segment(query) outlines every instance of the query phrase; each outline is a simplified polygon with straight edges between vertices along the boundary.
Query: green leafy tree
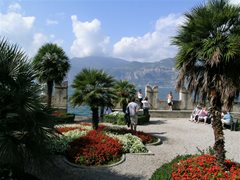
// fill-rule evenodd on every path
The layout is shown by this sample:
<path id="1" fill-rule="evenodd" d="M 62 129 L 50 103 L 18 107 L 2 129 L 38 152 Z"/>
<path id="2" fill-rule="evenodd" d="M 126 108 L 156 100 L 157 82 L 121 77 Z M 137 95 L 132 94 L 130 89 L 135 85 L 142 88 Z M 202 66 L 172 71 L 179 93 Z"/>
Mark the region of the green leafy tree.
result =
<path id="1" fill-rule="evenodd" d="M 125 112 L 126 112 L 126 108 L 128 103 L 131 98 L 135 97 L 136 93 L 136 90 L 134 85 L 125 80 L 121 80 L 117 81 L 114 87 L 115 90 L 117 95 L 116 103 L 120 103 L 120 104 L 122 107 L 122 111 Z"/>
<path id="2" fill-rule="evenodd" d="M 40 48 L 37 53 L 33 60 L 34 68 L 36 70 L 38 79 L 41 83 L 47 83 L 47 93 L 48 99 L 47 103 L 48 107 L 51 107 L 52 97 L 52 95 L 54 83 L 58 84 L 62 82 L 67 73 L 70 68 L 69 60 L 65 53 L 63 49 L 55 44 L 49 43 L 47 43 Z"/>
<path id="3" fill-rule="evenodd" d="M 10 45 L 7 40 L 1 38 L 0 43 L 0 120 L 0 177 L 2 178 L 1 170 L 6 169 L 10 171 L 11 178 L 23 177 L 23 174 L 26 173 L 25 165 L 35 161 L 36 160 L 45 157 L 44 153 L 46 149 L 47 134 L 51 132 L 52 127 L 47 123 L 48 116 L 44 113 L 39 96 L 40 92 L 40 88 L 35 82 L 35 75 L 33 68 L 24 52 L 19 49 L 17 45 Z"/>
<path id="4" fill-rule="evenodd" d="M 73 82 L 72 86 L 74 90 L 74 92 L 71 98 L 71 103 L 75 106 L 79 106 L 83 104 L 87 105 L 91 108 L 92 114 L 92 119 L 93 129 L 97 129 L 98 128 L 99 116 L 99 107 L 108 106 L 108 107 L 112 107 L 113 105 L 113 101 L 116 97 L 113 87 L 115 81 L 114 81 L 113 77 L 105 73 L 104 71 L 95 69 L 88 69 L 84 68 L 79 74 L 77 74 Z"/>
<path id="5" fill-rule="evenodd" d="M 210 0 L 207 4 L 198 6 L 192 9 L 191 12 L 185 14 L 185 22 L 180 28 L 177 35 L 173 40 L 173 44 L 178 45 L 179 51 L 176 57 L 176 66 L 179 71 L 177 82 L 177 88 L 179 89 L 186 84 L 188 90 L 195 93 L 195 100 L 197 96 L 203 99 L 208 99 L 210 104 L 210 111 L 212 118 L 212 125 L 214 132 L 215 141 L 214 148 L 218 164 L 223 166 L 225 156 L 223 127 L 221 121 L 221 111 L 224 109 L 231 110 L 234 99 L 238 94 L 240 82 L 240 17 L 240 7 L 229 4 L 227 0 Z"/>

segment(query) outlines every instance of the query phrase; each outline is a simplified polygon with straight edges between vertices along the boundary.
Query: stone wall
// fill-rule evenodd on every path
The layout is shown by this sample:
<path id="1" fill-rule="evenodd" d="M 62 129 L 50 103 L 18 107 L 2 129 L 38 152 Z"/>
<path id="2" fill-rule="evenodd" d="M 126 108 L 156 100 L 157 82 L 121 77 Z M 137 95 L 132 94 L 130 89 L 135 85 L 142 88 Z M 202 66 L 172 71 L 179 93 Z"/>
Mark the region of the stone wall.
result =
<path id="1" fill-rule="evenodd" d="M 62 84 L 56 85 L 55 84 L 54 95 L 52 98 L 52 106 L 61 110 L 65 111 L 67 110 L 68 98 L 68 81 L 64 81 Z M 148 85 L 145 88 L 145 95 L 147 96 L 150 103 L 152 105 L 151 110 L 168 110 L 167 100 L 160 100 L 158 95 L 159 91 L 158 86 L 154 86 L 152 87 Z M 192 100 L 191 96 L 185 88 L 181 88 L 179 95 L 179 100 L 174 100 L 173 103 L 173 110 L 192 110 L 195 106 Z M 240 112 L 240 103 L 235 103 L 233 107 L 232 112 Z M 117 107 L 120 108 L 119 104 Z"/>
<path id="2" fill-rule="evenodd" d="M 160 100 L 158 94 L 158 86 L 154 86 L 152 87 L 148 85 L 145 88 L 145 95 L 148 97 L 149 101 L 152 105 L 152 110 L 168 110 L 168 105 L 166 100 Z M 192 110 L 196 106 L 196 102 L 194 105 L 191 94 L 184 88 L 182 88 L 179 93 L 179 100 L 174 100 L 173 103 L 173 110 Z M 238 102 L 239 103 L 234 103 L 233 107 L 232 112 L 240 112 L 240 103 Z"/>
<path id="3" fill-rule="evenodd" d="M 148 98 L 153 110 L 166 110 L 168 109 L 168 105 L 166 100 L 160 100 L 158 94 L 159 94 L 158 90 L 158 86 L 154 86 L 152 87 L 148 85 L 145 88 L 145 94 Z M 173 103 L 173 109 L 178 110 L 188 110 L 193 109 L 193 105 L 191 97 L 186 90 L 187 89 L 182 89 L 180 92 L 179 96 L 179 100 L 174 100 Z"/>

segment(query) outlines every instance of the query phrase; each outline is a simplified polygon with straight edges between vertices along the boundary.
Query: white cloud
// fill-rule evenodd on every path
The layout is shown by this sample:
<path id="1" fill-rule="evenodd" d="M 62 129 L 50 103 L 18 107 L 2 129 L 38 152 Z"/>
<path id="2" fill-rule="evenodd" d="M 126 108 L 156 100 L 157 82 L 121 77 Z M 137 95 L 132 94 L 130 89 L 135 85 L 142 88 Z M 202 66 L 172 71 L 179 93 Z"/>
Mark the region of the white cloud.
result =
<path id="1" fill-rule="evenodd" d="M 5 14 L 1 14 L 0 12 L 0 20 L 1 18 L 0 25 L 0 36 L 7 38 L 7 39 L 13 43 L 16 43 L 26 51 L 28 52 L 31 46 L 31 44 L 33 36 L 33 26 L 35 21 L 35 17 L 33 16 L 22 16 L 21 14 L 14 12 L 9 12 Z"/>
<path id="2" fill-rule="evenodd" d="M 76 39 L 74 40 L 72 45 L 71 48 L 71 52 L 73 56 L 78 57 L 82 57 L 94 55 L 105 55 L 108 53 L 109 37 L 106 36 L 102 34 L 101 29 L 101 22 L 97 19 L 95 19 L 90 22 L 87 21 L 85 22 L 78 21 L 77 16 L 73 15 L 74 16 L 71 16 L 73 31 L 74 34 Z"/>
<path id="3" fill-rule="evenodd" d="M 53 20 L 47 19 L 46 21 L 46 25 L 57 25 L 58 23 L 58 21 L 57 20 Z"/>
<path id="4" fill-rule="evenodd" d="M 171 14 L 166 17 L 161 18 L 156 21 L 155 28 L 154 32 L 149 32 L 142 36 L 136 37 L 124 37 L 118 42 L 114 44 L 113 56 L 122 58 L 130 60 L 141 61 L 147 61 L 149 62 L 158 61 L 165 58 L 174 57 L 177 51 L 176 47 L 171 45 L 171 39 L 176 33 L 177 26 L 184 20 L 181 16 Z"/>
<path id="5" fill-rule="evenodd" d="M 233 4 L 240 5 L 240 0 L 230 0 L 229 2 Z"/>
<path id="6" fill-rule="evenodd" d="M 0 24 L 1 30 L 0 28 L 0 33 L 7 34 L 7 33 L 9 34 L 18 33 L 23 34 L 29 31 L 32 27 L 35 20 L 35 17 L 31 16 L 27 17 L 25 17 L 18 13 L 12 12 L 10 12 L 6 14 L 1 14 L 0 12 L 0 20 L 1 18 Z"/>
<path id="7" fill-rule="evenodd" d="M 12 3 L 14 4 L 10 4 L 8 8 L 8 12 L 17 12 L 21 10 L 22 9 L 20 4 L 18 3 Z"/>
<path id="8" fill-rule="evenodd" d="M 43 44 L 47 43 L 48 41 L 48 37 L 45 35 L 41 33 L 35 33 L 33 37 L 33 43 L 34 47 L 39 47 Z"/>
<path id="9" fill-rule="evenodd" d="M 55 43 L 62 44 L 63 40 L 56 40 L 55 36 L 53 35 L 49 35 L 49 36 L 39 32 L 36 32 L 36 27 L 34 26 L 35 20 L 36 22 L 36 17 L 32 16 L 25 16 L 18 12 L 17 11 L 21 10 L 21 6 L 19 4 L 15 3 L 16 4 L 11 4 L 9 5 L 7 13 L 5 14 L 0 13 L 0 36 L 8 39 L 10 42 L 18 44 L 27 54 L 28 56 L 32 57 L 43 44 L 50 41 Z"/>

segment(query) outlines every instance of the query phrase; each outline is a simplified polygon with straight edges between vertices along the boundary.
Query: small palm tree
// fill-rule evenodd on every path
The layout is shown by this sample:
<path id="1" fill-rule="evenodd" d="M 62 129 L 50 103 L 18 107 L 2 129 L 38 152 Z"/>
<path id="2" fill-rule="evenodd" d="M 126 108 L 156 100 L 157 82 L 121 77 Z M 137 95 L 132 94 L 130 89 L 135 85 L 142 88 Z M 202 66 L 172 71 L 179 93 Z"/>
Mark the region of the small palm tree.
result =
<path id="1" fill-rule="evenodd" d="M 122 110 L 125 114 L 126 110 L 126 108 L 128 103 L 131 98 L 135 97 L 136 93 L 136 90 L 134 85 L 125 80 L 121 80 L 117 81 L 114 87 L 115 90 L 117 95 L 116 103 L 120 103 L 121 107 L 122 105 Z"/>
<path id="2" fill-rule="evenodd" d="M 79 106 L 83 104 L 90 106 L 92 113 L 92 121 L 93 129 L 97 129 L 98 128 L 99 116 L 99 107 L 105 106 L 112 107 L 113 105 L 113 101 L 116 97 L 113 89 L 114 81 L 113 77 L 105 73 L 104 71 L 95 69 L 88 69 L 84 68 L 79 74 L 77 74 L 73 82 L 72 87 L 74 88 L 74 92 L 71 98 L 71 103 L 72 101 L 73 106 Z"/>
<path id="3" fill-rule="evenodd" d="M 37 55 L 34 57 L 33 61 L 34 69 L 36 70 L 38 79 L 41 83 L 47 83 L 47 91 L 48 99 L 47 103 L 48 107 L 51 107 L 52 97 L 52 95 L 54 83 L 58 84 L 62 82 L 67 73 L 70 68 L 69 60 L 65 53 L 63 49 L 55 44 L 50 43 L 46 43 L 48 44 L 43 45 L 38 51 Z"/>
<path id="4" fill-rule="evenodd" d="M 40 92 L 40 88 L 35 82 L 35 75 L 33 68 L 24 52 L 19 49 L 17 45 L 11 45 L 3 38 L 0 42 L 0 120 L 0 169 L 5 168 L 9 169 L 13 174 L 20 177 L 26 172 L 25 165 L 37 159 L 41 159 L 45 151 L 48 129 L 51 130 L 52 127 L 45 121 L 49 117 L 44 113 L 39 96 Z"/>
<path id="5" fill-rule="evenodd" d="M 186 19 L 185 24 L 180 27 L 178 34 L 172 42 L 179 47 L 179 51 L 176 57 L 176 66 L 179 71 L 177 83 L 178 90 L 185 85 L 190 92 L 193 92 L 204 100 L 204 99 L 208 98 L 210 105 L 210 112 L 212 116 L 212 126 L 214 131 L 215 141 L 214 148 L 219 165 L 224 166 L 225 153 L 224 144 L 224 137 L 221 119 L 221 111 L 224 109 L 231 110 L 235 96 L 237 95 L 240 87 L 240 60 L 240 7 L 238 6 L 230 5 L 227 0 L 211 0 L 206 5 L 202 5 L 195 8 L 189 13 L 184 14 Z"/>

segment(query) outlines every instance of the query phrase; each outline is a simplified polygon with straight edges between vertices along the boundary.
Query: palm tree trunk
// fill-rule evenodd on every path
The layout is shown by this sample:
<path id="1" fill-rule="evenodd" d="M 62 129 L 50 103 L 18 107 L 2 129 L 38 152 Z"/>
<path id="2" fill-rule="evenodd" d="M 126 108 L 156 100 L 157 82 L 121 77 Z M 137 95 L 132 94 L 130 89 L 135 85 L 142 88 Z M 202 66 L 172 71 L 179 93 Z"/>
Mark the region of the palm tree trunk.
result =
<path id="1" fill-rule="evenodd" d="M 91 108 L 92 112 L 92 126 L 94 130 L 97 130 L 98 128 L 99 119 L 98 112 L 98 107 L 93 107 Z"/>
<path id="2" fill-rule="evenodd" d="M 53 81 L 47 81 L 47 89 L 48 87 L 47 96 L 48 94 L 47 107 L 50 108 L 51 108 L 52 99 L 53 85 Z"/>
<path id="3" fill-rule="evenodd" d="M 100 118 L 101 122 L 103 120 L 104 112 L 104 106 L 101 106 L 100 109 L 100 116 L 101 120 Z"/>
<path id="4" fill-rule="evenodd" d="M 221 119 L 221 112 L 220 112 L 216 110 L 212 113 L 212 126 L 214 133 L 215 140 L 214 147 L 213 147 L 215 151 L 217 160 L 217 162 L 220 166 L 224 167 L 225 153 L 226 152 L 224 148 L 224 144 L 225 144 L 224 140 L 224 136 L 222 124 Z"/>
<path id="5" fill-rule="evenodd" d="M 211 106 L 210 111 L 212 118 L 212 129 L 213 127 L 215 141 L 213 149 L 214 149 L 216 158 L 218 165 L 219 165 L 225 169 L 227 168 L 224 166 L 225 156 L 226 151 L 225 150 L 225 146 L 223 128 L 221 120 L 221 100 L 219 95 L 214 96 L 216 97 L 212 97 L 210 102 Z"/>

